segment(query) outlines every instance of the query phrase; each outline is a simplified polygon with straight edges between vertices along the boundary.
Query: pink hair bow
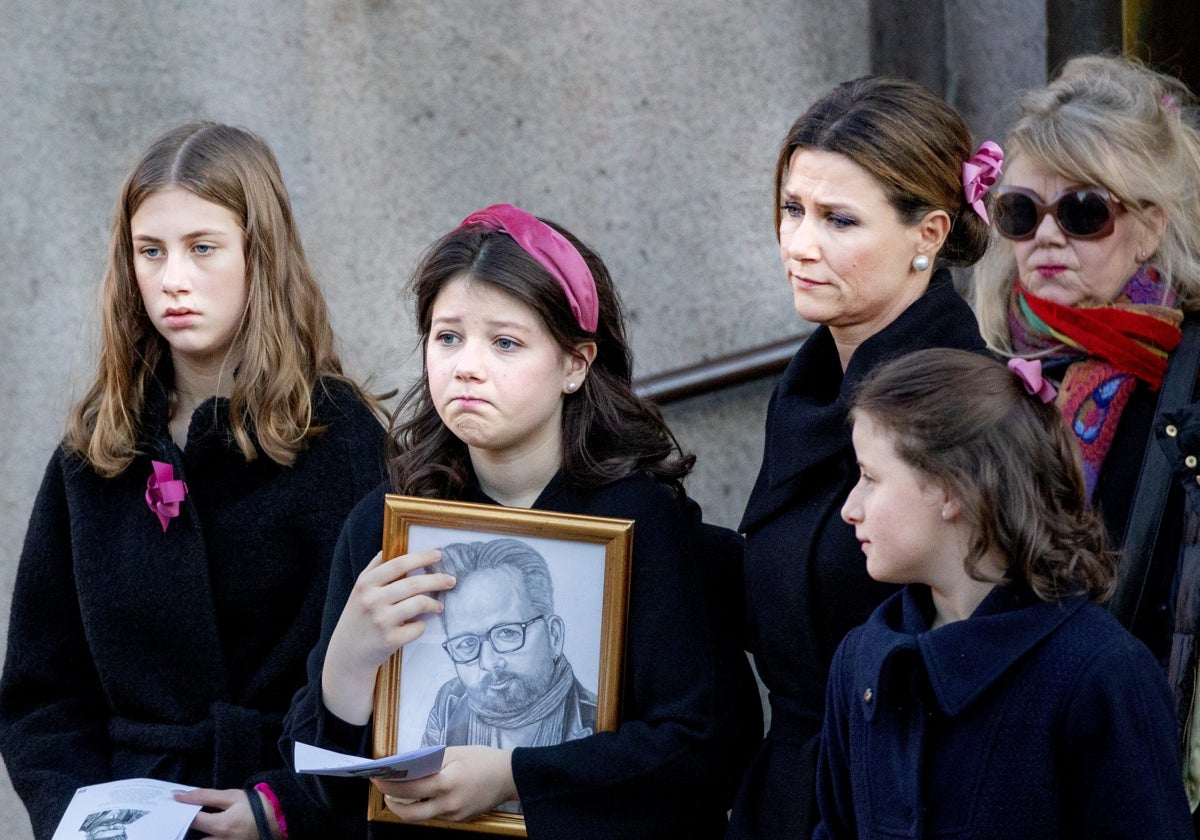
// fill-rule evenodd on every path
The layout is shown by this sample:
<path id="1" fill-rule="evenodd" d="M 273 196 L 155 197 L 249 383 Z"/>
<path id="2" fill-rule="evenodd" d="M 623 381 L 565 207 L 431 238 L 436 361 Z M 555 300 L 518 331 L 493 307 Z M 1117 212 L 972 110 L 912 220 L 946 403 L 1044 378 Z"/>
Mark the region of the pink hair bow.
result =
<path id="1" fill-rule="evenodd" d="M 1001 173 L 1004 154 L 999 145 L 992 141 L 984 141 L 973 157 L 962 164 L 962 181 L 966 200 L 986 224 L 990 222 L 983 200 L 988 191 L 996 182 Z"/>
<path id="2" fill-rule="evenodd" d="M 1180 116 L 1181 110 L 1178 102 L 1174 95 L 1170 93 L 1164 93 L 1160 99 L 1160 104 L 1169 112 L 1176 116 Z"/>
<path id="3" fill-rule="evenodd" d="M 180 505 L 188 492 L 184 481 L 174 479 L 173 468 L 171 464 L 159 461 L 152 461 L 153 473 L 148 479 L 145 500 L 150 509 L 158 518 L 165 533 L 170 520 L 180 514 Z"/>
<path id="4" fill-rule="evenodd" d="M 1043 378 L 1041 361 L 1018 358 L 1012 358 L 1007 362 L 1007 366 L 1022 382 L 1025 389 L 1029 394 L 1037 397 L 1044 403 L 1050 403 L 1055 399 L 1056 389 L 1051 382 Z"/>

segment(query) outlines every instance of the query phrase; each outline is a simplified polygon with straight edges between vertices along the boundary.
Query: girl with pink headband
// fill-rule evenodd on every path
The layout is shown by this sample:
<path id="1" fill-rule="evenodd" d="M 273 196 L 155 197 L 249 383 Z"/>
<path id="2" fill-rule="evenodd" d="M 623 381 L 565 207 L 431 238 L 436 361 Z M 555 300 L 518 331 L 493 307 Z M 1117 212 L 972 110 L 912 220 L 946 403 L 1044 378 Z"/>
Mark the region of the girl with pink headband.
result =
<path id="1" fill-rule="evenodd" d="M 389 493 L 635 520 L 621 726 L 614 732 L 594 732 L 594 698 L 578 691 L 582 731 L 555 745 L 531 746 L 512 730 L 494 733 L 490 744 L 447 747 L 441 773 L 409 782 L 378 782 L 389 809 L 406 822 L 465 819 L 518 799 L 530 838 L 722 838 L 740 764 L 737 758 L 761 726 L 744 656 L 720 629 L 709 570 L 717 557 L 741 550 L 735 533 L 702 524 L 699 510 L 681 488 L 695 458 L 684 454 L 656 408 L 635 396 L 621 307 L 604 263 L 568 231 L 503 203 L 475 213 L 426 251 L 411 282 L 424 352 L 424 374 L 406 395 L 393 420 L 390 480 L 361 502 L 346 522 L 331 578 L 322 639 L 309 660 L 309 684 L 297 697 L 286 724 L 285 756 L 294 740 L 366 755 L 376 669 L 398 649 L 423 634 L 422 615 L 439 613 L 458 582 L 439 567 L 440 550 L 418 551 L 396 558 L 381 557 L 384 495 Z M 314 793 L 353 814 L 366 814 L 367 783 L 309 777 Z M 371 822 L 374 838 L 446 837 L 446 830 Z M 553 624 L 522 615 L 525 647 L 543 644 Z"/>

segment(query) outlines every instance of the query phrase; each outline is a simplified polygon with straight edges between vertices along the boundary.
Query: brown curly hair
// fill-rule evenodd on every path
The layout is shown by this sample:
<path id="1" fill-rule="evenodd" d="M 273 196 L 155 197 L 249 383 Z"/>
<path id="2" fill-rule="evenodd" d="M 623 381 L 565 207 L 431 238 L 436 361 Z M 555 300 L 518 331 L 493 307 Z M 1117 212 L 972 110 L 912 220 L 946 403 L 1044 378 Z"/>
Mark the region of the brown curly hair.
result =
<path id="1" fill-rule="evenodd" d="M 1081 591 L 1102 602 L 1112 595 L 1116 579 L 1115 555 L 1106 550 L 1103 524 L 1087 504 L 1079 448 L 1056 406 L 1028 394 L 1021 380 L 1001 363 L 981 354 L 956 349 L 936 348 L 914 352 L 881 366 L 862 382 L 853 399 L 852 417 L 863 413 L 890 432 L 901 459 L 958 498 L 975 535 L 965 560 L 968 573 L 976 579 L 987 580 L 977 569 L 984 557 L 994 550 L 1007 560 L 1007 577 L 1028 585 L 1041 599 L 1054 602 Z"/>

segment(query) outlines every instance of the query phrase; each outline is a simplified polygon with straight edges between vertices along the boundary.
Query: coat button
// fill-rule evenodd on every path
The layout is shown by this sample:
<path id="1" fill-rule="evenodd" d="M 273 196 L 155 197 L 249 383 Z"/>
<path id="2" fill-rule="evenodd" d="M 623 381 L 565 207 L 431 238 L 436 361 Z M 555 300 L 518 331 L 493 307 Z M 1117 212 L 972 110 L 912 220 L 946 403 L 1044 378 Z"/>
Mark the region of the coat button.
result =
<path id="1" fill-rule="evenodd" d="M 872 702 L 873 696 L 873 692 L 871 688 L 868 688 L 864 691 L 863 698 L 864 703 L 869 704 Z"/>
<path id="2" fill-rule="evenodd" d="M 1194 469 L 1197 465 L 1197 457 L 1193 455 L 1190 455 L 1185 458 L 1185 462 L 1186 466 L 1190 469 Z"/>
<path id="3" fill-rule="evenodd" d="M 1165 433 L 1170 437 L 1176 437 L 1178 433 L 1177 427 L 1174 425 L 1167 425 L 1165 428 Z"/>

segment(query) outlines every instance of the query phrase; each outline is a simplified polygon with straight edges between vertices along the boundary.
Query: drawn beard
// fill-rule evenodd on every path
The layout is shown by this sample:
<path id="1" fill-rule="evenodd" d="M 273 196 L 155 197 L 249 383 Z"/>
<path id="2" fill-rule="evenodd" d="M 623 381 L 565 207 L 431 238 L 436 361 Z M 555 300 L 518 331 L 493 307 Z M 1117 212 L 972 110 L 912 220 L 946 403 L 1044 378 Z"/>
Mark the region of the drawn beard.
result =
<path id="1" fill-rule="evenodd" d="M 506 670 L 491 672 L 484 675 L 477 684 L 468 688 L 472 705 L 481 711 L 485 712 L 508 715 L 519 713 L 531 706 L 549 687 L 553 672 L 553 668 L 545 668 L 534 674 L 522 675 Z M 497 683 L 507 682 L 501 689 L 492 687 Z"/>

